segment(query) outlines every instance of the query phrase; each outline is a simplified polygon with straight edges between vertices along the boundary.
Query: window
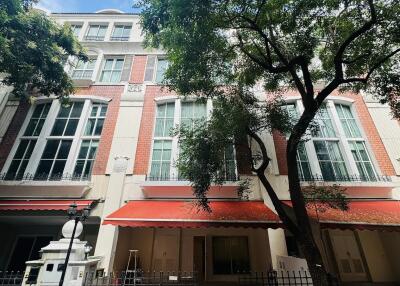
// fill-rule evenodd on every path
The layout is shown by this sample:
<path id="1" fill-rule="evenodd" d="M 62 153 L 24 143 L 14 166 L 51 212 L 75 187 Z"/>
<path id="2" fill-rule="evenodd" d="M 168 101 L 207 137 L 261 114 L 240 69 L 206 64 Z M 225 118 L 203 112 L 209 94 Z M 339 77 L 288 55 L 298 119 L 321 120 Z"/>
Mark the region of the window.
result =
<path id="1" fill-rule="evenodd" d="M 72 79 L 91 79 L 93 74 L 96 62 L 96 59 L 92 58 L 88 60 L 90 61 L 84 62 L 81 60 L 78 61 L 72 73 Z"/>
<path id="2" fill-rule="evenodd" d="M 74 136 L 76 131 L 77 126 L 82 112 L 83 104 L 82 102 L 76 102 L 67 107 L 61 106 L 60 110 L 54 124 L 51 134 L 51 136 Z"/>
<path id="3" fill-rule="evenodd" d="M 72 140 L 59 140 L 48 140 L 37 169 L 35 176 L 35 180 L 61 180 L 62 178 L 69 153 L 72 144 Z"/>
<path id="4" fill-rule="evenodd" d="M 91 108 L 90 114 L 85 127 L 84 135 L 82 139 L 79 151 L 74 170 L 73 175 L 74 180 L 81 179 L 89 179 L 91 175 L 94 162 L 97 152 L 99 144 L 100 136 L 102 131 L 107 110 L 107 105 L 103 104 L 93 104 Z"/>
<path id="5" fill-rule="evenodd" d="M 164 74 L 168 66 L 168 60 L 162 57 L 158 57 L 153 55 L 149 55 L 147 59 L 147 61 L 145 75 L 144 81 L 156 82 L 157 83 L 162 83 L 162 82 L 164 78 Z"/>
<path id="6" fill-rule="evenodd" d="M 105 36 L 106 32 L 108 26 L 106 25 L 105 25 L 94 24 L 90 25 L 86 35 L 85 39 L 89 41 L 103 41 Z"/>
<path id="7" fill-rule="evenodd" d="M 94 161 L 97 151 L 99 143 L 99 140 L 92 139 L 90 140 L 82 140 L 82 142 L 76 163 L 76 165 L 74 171 L 74 179 L 83 179 L 83 178 L 87 179 L 89 178 L 91 174 Z"/>
<path id="8" fill-rule="evenodd" d="M 33 112 L 29 119 L 25 124 L 27 127 L 23 134 L 18 138 L 19 144 L 13 148 L 4 168 L 5 172 L 3 179 L 10 180 L 63 180 L 67 179 L 82 180 L 87 180 L 90 178 L 107 112 L 107 105 L 100 103 L 93 103 L 88 99 L 84 101 L 73 101 L 67 106 L 62 106 L 58 100 L 54 100 L 52 103 L 40 104 L 33 108 Z M 54 114 L 49 114 L 50 107 L 51 105 L 59 111 Z"/>
<path id="9" fill-rule="evenodd" d="M 120 81 L 124 63 L 124 59 L 122 58 L 109 58 L 104 61 L 103 69 L 101 73 L 100 82 L 110 82 L 114 83 Z"/>
<path id="10" fill-rule="evenodd" d="M 12 160 L 4 178 L 6 180 L 23 180 L 26 169 L 32 154 L 38 138 L 42 130 L 43 126 L 48 114 L 50 107 L 50 102 L 45 104 L 40 104 L 35 107 L 31 117 L 27 126 L 21 138 L 17 149 Z"/>
<path id="11" fill-rule="evenodd" d="M 153 147 L 151 155 L 150 175 L 148 179 L 153 180 L 184 179 L 178 172 L 174 163 L 178 155 L 179 149 L 177 136 L 174 136 L 173 131 L 174 127 L 178 125 L 183 125 L 188 128 L 193 128 L 198 123 L 207 119 L 207 105 L 205 102 L 193 101 L 185 101 L 178 99 L 173 102 L 168 102 L 157 105 L 157 109 L 155 121 L 155 126 L 153 140 Z M 227 147 L 224 156 L 224 165 L 223 176 L 228 180 L 236 181 L 236 164 L 234 148 L 232 143 L 232 146 Z"/>
<path id="12" fill-rule="evenodd" d="M 167 60 L 162 58 L 158 58 L 157 61 L 156 73 L 155 80 L 158 83 L 162 83 L 162 82 L 164 79 L 164 75 L 166 70 L 168 66 L 168 62 Z"/>
<path id="13" fill-rule="evenodd" d="M 28 163 L 31 156 L 36 143 L 36 140 L 31 140 L 23 139 L 20 143 L 5 177 L 5 180 L 21 180 L 23 177 Z"/>
<path id="14" fill-rule="evenodd" d="M 168 102 L 157 106 L 156 122 L 155 126 L 153 147 L 150 177 L 151 180 L 167 180 L 170 178 L 172 149 L 172 145 L 173 137 L 172 130 L 174 126 L 175 102 Z"/>
<path id="15" fill-rule="evenodd" d="M 129 39 L 130 34 L 132 26 L 130 25 L 115 25 L 113 33 L 111 37 L 111 40 L 114 41 L 128 41 Z"/>
<path id="16" fill-rule="evenodd" d="M 82 25 L 78 24 L 71 24 L 71 29 L 75 36 L 78 37 L 79 37 L 80 31 L 81 31 Z"/>
<path id="17" fill-rule="evenodd" d="M 51 104 L 47 103 L 48 104 L 41 104 L 36 106 L 33 113 L 28 125 L 24 133 L 24 136 L 39 136 L 40 133 L 49 111 L 50 107 Z"/>
<path id="18" fill-rule="evenodd" d="M 319 111 L 315 117 L 314 124 L 311 128 L 310 139 L 299 144 L 297 152 L 297 161 L 300 180 L 310 180 L 316 178 L 321 178 L 326 181 L 346 181 L 350 180 L 373 181 L 378 179 L 366 147 L 365 140 L 362 136 L 359 128 L 349 105 L 335 104 L 329 102 L 321 106 Z M 298 118 L 298 110 L 300 107 L 300 101 L 299 105 L 289 104 L 286 106 L 291 114 L 297 112 L 296 118 Z"/>
<path id="19" fill-rule="evenodd" d="M 213 274 L 218 275 L 225 275 L 250 272 L 250 266 L 248 244 L 248 238 L 243 236 L 231 237 L 219 237 L 212 237 L 213 261 Z"/>
<path id="20" fill-rule="evenodd" d="M 91 109 L 90 115 L 87 122 L 84 135 L 87 136 L 100 136 L 101 134 L 105 119 L 105 118 L 107 111 L 107 105 L 103 104 L 94 104 Z"/>

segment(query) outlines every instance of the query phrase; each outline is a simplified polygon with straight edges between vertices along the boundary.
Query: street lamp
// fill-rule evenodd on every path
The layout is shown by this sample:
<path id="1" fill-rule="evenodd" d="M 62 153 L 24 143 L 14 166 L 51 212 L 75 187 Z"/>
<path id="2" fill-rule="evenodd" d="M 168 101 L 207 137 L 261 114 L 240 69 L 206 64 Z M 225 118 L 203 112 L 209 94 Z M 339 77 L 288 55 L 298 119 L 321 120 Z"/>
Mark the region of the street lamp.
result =
<path id="1" fill-rule="evenodd" d="M 76 229 L 79 222 L 84 221 L 89 217 L 90 211 L 91 209 L 89 205 L 85 207 L 82 211 L 78 211 L 78 208 L 75 202 L 70 205 L 70 206 L 67 212 L 68 216 L 70 220 L 74 220 L 74 226 L 70 240 L 69 247 L 66 256 L 65 261 L 63 265 L 61 277 L 59 282 L 59 286 L 63 286 L 63 284 L 69 260 L 70 255 L 72 248 L 74 238 Z"/>

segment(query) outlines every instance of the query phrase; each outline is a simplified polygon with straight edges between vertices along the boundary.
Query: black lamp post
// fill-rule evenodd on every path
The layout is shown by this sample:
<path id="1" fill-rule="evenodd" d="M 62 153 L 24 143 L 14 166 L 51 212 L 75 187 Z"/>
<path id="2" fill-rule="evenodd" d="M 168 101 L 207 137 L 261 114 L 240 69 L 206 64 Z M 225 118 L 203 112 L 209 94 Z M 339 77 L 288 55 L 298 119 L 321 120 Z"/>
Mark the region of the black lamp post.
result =
<path id="1" fill-rule="evenodd" d="M 75 203 L 71 204 L 67 212 L 70 220 L 74 219 L 74 226 L 70 240 L 69 247 L 66 256 L 65 261 L 63 265 L 62 272 L 59 284 L 59 286 L 63 286 L 63 284 L 69 260 L 70 255 L 72 248 L 74 237 L 78 222 L 82 221 L 82 222 L 86 220 L 89 216 L 90 212 L 91 209 L 89 205 L 82 210 L 83 211 L 78 211 L 76 203 L 74 202 Z"/>

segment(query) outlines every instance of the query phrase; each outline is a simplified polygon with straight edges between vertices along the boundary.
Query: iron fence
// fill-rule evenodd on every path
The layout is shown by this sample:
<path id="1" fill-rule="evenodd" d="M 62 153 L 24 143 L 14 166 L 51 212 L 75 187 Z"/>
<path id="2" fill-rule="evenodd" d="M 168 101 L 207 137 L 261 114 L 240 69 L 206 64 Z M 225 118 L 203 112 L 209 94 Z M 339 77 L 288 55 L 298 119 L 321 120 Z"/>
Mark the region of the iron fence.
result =
<path id="1" fill-rule="evenodd" d="M 0 271 L 0 285 L 18 286 L 22 284 L 22 282 L 25 272 L 21 271 L 22 272 L 18 271 L 14 272 L 15 271 Z"/>
<path id="2" fill-rule="evenodd" d="M 314 286 L 313 282 L 309 272 L 305 271 L 271 271 L 267 272 L 253 272 L 248 274 L 244 274 L 239 276 L 239 286 Z M 340 284 L 336 278 L 328 274 L 328 280 L 330 286 L 339 286 Z"/>
<path id="3" fill-rule="evenodd" d="M 127 271 L 125 272 L 117 273 L 113 272 L 109 273 L 93 272 L 86 273 L 83 285 L 88 286 L 137 286 L 135 285 L 148 286 L 194 286 L 198 285 L 195 272 L 161 272 Z"/>
<path id="4" fill-rule="evenodd" d="M 365 176 L 350 175 L 334 176 L 328 178 L 318 174 L 310 175 L 305 176 L 300 174 L 299 176 L 299 180 L 305 182 L 390 182 L 392 181 L 390 176 L 383 176 L 374 175 L 376 176 L 370 178 Z"/>

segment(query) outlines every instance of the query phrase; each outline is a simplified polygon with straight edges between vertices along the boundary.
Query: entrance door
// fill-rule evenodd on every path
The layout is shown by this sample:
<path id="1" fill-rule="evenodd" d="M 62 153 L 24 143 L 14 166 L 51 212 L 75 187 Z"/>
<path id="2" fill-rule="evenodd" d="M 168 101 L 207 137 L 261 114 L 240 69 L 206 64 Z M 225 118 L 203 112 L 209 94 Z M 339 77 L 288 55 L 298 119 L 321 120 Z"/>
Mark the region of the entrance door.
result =
<path id="1" fill-rule="evenodd" d="M 54 237 L 48 236 L 42 236 L 38 237 L 32 236 L 20 236 L 17 240 L 14 247 L 10 260 L 8 267 L 8 271 L 24 271 L 26 267 L 25 263 L 26 261 L 39 259 L 39 252 L 41 248 L 47 246 Z"/>
<path id="2" fill-rule="evenodd" d="M 178 271 L 178 264 L 179 250 L 178 237 L 173 234 L 158 234 L 155 239 L 154 250 L 154 259 L 153 268 L 156 272 L 160 271 L 167 272 Z"/>
<path id="3" fill-rule="evenodd" d="M 205 237 L 203 236 L 197 236 L 193 237 L 193 268 L 194 270 L 197 274 L 198 281 L 201 282 L 205 280 Z"/>
<path id="4" fill-rule="evenodd" d="M 367 281 L 367 275 L 366 271 L 361 255 L 358 243 L 357 242 L 354 233 L 349 231 L 336 231 L 331 233 L 332 242 L 335 255 L 338 266 L 340 276 L 343 281 Z"/>

